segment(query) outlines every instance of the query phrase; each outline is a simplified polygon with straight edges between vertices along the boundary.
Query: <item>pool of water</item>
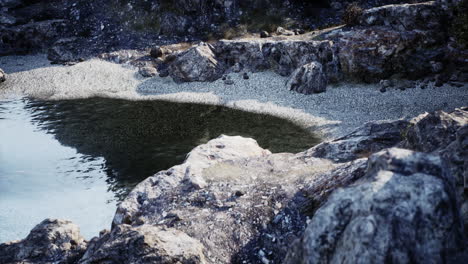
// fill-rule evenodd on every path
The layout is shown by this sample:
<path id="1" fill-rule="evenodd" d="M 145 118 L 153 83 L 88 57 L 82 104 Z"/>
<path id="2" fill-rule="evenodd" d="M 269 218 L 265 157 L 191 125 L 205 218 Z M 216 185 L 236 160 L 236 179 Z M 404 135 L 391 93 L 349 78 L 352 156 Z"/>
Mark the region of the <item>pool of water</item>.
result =
<path id="1" fill-rule="evenodd" d="M 85 237 L 90 238 L 105 228 L 109 228 L 117 204 L 137 183 L 159 171 L 183 162 L 187 153 L 196 146 L 222 134 L 243 136 L 255 138 L 261 146 L 275 152 L 300 152 L 318 143 L 319 139 L 309 131 L 286 120 L 266 115 L 249 113 L 218 106 L 174 103 L 158 101 L 131 101 L 112 99 L 95 98 L 91 99 L 60 101 L 38 101 L 25 99 L 9 101 L 0 101 L 0 243 L 25 237 L 33 226 L 46 218 L 60 218 L 72 220 L 79 225 Z"/>

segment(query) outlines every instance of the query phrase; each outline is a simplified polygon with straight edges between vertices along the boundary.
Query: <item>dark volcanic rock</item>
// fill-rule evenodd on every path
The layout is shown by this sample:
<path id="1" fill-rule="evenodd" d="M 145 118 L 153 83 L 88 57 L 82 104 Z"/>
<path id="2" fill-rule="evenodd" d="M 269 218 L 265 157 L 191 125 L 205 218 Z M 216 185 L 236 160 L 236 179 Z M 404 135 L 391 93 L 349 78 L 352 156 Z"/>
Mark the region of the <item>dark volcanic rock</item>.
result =
<path id="1" fill-rule="evenodd" d="M 317 62 L 313 62 L 302 66 L 293 72 L 287 84 L 288 89 L 300 93 L 305 94 L 320 93 L 326 91 L 327 83 L 327 77 L 324 71 L 322 64 Z"/>
<path id="2" fill-rule="evenodd" d="M 78 226 L 68 221 L 46 219 L 34 228 L 24 240 L 0 244 L 0 263 L 38 263 L 75 263 L 83 254 L 86 249 L 87 243 L 81 235 Z"/>
<path id="3" fill-rule="evenodd" d="M 160 263 L 167 264 L 174 263 L 189 264 L 206 263 L 203 253 L 204 248 L 200 242 L 177 230 L 168 228 L 160 228 L 155 226 L 143 225 L 136 227 L 132 227 L 128 225 L 121 225 L 113 228 L 113 230 L 102 235 L 90 241 L 88 249 L 82 258 L 78 263 L 82 264 L 101 263 L 132 263 L 136 264 L 153 263 Z"/>
<path id="4" fill-rule="evenodd" d="M 304 236 L 293 246 L 284 263 L 356 263 L 367 262 L 370 258 L 377 263 L 391 262 L 396 263 L 445 263 L 453 251 L 462 247 L 462 228 L 452 180 L 449 170 L 445 167 L 440 157 L 396 148 L 384 150 L 370 157 L 366 175 L 354 185 L 334 192 L 325 205 L 318 210 L 305 231 Z"/>

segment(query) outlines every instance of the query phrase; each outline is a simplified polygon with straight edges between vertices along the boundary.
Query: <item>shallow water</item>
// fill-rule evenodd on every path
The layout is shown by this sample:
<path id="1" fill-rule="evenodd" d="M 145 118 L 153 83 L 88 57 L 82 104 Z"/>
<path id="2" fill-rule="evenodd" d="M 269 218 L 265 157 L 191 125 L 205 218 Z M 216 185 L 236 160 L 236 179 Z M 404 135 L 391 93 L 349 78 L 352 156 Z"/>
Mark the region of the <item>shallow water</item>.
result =
<path id="1" fill-rule="evenodd" d="M 33 226 L 46 218 L 60 218 L 72 220 L 79 225 L 85 237 L 89 238 L 110 225 L 117 203 L 139 182 L 158 171 L 166 169 L 183 161 L 187 153 L 196 146 L 222 134 L 243 136 L 255 138 L 261 146 L 275 152 L 299 152 L 317 144 L 319 140 L 314 134 L 286 120 L 266 115 L 249 113 L 218 106 L 173 103 L 158 101 L 131 101 L 96 98 L 90 99 L 48 102 L 27 100 L 0 101 L 0 242 L 23 238 Z"/>

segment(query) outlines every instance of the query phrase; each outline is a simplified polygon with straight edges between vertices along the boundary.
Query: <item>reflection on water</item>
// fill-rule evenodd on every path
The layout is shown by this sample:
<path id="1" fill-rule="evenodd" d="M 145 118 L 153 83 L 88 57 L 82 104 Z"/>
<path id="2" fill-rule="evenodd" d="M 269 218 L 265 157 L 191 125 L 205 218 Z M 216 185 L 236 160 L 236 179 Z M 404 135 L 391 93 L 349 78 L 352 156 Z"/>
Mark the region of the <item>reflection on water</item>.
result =
<path id="1" fill-rule="evenodd" d="M 116 201 L 122 199 L 131 188 L 148 176 L 182 162 L 192 148 L 222 134 L 243 136 L 255 138 L 261 146 L 275 152 L 298 152 L 316 144 L 318 140 L 314 135 L 288 121 L 270 116 L 245 112 L 217 106 L 172 103 L 157 101 L 131 101 L 96 98 L 92 99 L 50 102 L 25 100 L 9 102 L 0 102 L 0 242 L 24 237 L 34 224 L 47 217 L 59 217 L 73 220 L 79 224 L 86 235 L 95 235 L 100 229 L 108 227 L 115 209 Z"/>

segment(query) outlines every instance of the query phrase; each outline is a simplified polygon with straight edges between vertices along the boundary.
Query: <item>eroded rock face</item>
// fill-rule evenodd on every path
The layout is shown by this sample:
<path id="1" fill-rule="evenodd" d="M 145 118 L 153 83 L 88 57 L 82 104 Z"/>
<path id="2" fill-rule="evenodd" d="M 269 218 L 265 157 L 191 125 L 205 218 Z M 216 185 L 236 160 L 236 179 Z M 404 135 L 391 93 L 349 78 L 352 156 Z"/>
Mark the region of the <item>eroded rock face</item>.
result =
<path id="1" fill-rule="evenodd" d="M 298 92 L 304 94 L 321 93 L 326 91 L 327 83 L 327 77 L 324 71 L 322 64 L 317 62 L 313 62 L 302 66 L 293 72 L 286 86 L 290 90 Z"/>
<path id="2" fill-rule="evenodd" d="M 320 158 L 324 158 L 332 160 L 336 162 L 342 162 L 351 161 L 360 158 L 366 157 L 385 148 L 393 147 L 400 143 L 404 138 L 404 131 L 409 127 L 410 122 L 402 120 L 398 120 L 396 121 L 383 121 L 369 122 L 352 133 L 341 138 L 327 142 L 322 143 L 306 151 L 306 155 Z"/>
<path id="3" fill-rule="evenodd" d="M 87 243 L 81 235 L 78 226 L 69 221 L 46 219 L 34 228 L 26 238 L 20 241 L 14 241 L 0 245 L 0 263 L 75 263 L 83 254 L 86 249 Z"/>
<path id="4" fill-rule="evenodd" d="M 333 193 L 326 204 L 318 210 L 305 231 L 304 235 L 287 257 L 285 263 L 363 263 L 371 259 L 378 263 L 390 262 L 395 263 L 445 263 L 452 250 L 460 248 L 462 239 L 462 229 L 452 181 L 449 170 L 445 167 L 440 157 L 401 149 L 392 148 L 384 150 L 370 157 L 366 175 L 354 185 Z"/>
<path id="5" fill-rule="evenodd" d="M 0 71 L 0 83 L 4 82 L 5 80 L 6 82 L 6 74 L 1 68 Z"/>
<path id="6" fill-rule="evenodd" d="M 208 44 L 203 44 L 191 48 L 179 54 L 174 62 L 172 62 L 169 69 L 171 77 L 178 82 L 209 81 L 213 81 L 221 77 L 223 70 L 222 65 L 218 61 Z"/>
<path id="7" fill-rule="evenodd" d="M 274 71 L 283 76 L 287 76 L 300 67 L 308 63 L 317 62 L 321 63 L 330 81 L 337 81 L 340 77 L 338 59 L 333 42 L 327 41 L 295 40 L 254 39 L 256 40 L 222 40 L 215 44 L 215 52 L 220 61 L 224 63 L 228 68 L 239 64 L 241 69 L 255 72 L 269 69 Z"/>
<path id="8" fill-rule="evenodd" d="M 79 262 L 80 264 L 101 263 L 132 263 L 136 264 L 153 263 L 172 263 L 191 264 L 206 263 L 203 253 L 204 249 L 200 242 L 190 237 L 184 233 L 170 228 L 160 228 L 155 226 L 145 225 L 134 227 L 126 225 L 115 226 L 112 231 L 101 235 L 101 236 L 90 241 L 88 249 L 82 258 Z"/>
<path id="9" fill-rule="evenodd" d="M 359 24 L 365 26 L 388 26 L 394 29 L 405 31 L 418 29 L 421 30 L 440 30 L 441 28 L 442 11 L 437 3 L 433 2 L 424 2 L 422 3 L 394 5 L 386 5 L 365 10 L 359 20 Z"/>

